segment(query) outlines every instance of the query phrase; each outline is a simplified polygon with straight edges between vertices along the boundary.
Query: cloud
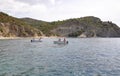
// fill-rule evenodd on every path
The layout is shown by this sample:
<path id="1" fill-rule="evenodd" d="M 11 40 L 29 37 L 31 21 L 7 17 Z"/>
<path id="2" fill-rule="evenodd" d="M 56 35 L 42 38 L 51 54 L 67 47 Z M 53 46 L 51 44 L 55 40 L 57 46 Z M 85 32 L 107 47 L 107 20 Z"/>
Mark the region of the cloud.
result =
<path id="1" fill-rule="evenodd" d="M 31 5 L 26 3 L 21 2 L 13 0 L 3 0 L 5 1 L 0 1 L 0 11 L 2 11 L 14 16 L 15 15 L 19 17 L 24 17 L 28 15 L 29 16 L 33 16 L 41 14 L 45 12 L 46 12 L 47 8 L 46 5 L 42 4 Z"/>
<path id="2" fill-rule="evenodd" d="M 49 1 L 53 4 L 55 4 L 55 0 L 51 0 Z"/>
<path id="3" fill-rule="evenodd" d="M 54 14 L 55 15 L 60 18 L 61 19 L 75 18 L 79 17 L 88 16 L 95 16 L 101 18 L 101 20 L 106 21 L 112 21 L 120 25 L 119 23 L 120 23 L 118 20 L 120 19 L 119 15 L 120 11 L 120 7 L 119 9 L 120 5 L 119 6 L 120 2 L 119 0 L 78 0 L 74 1 L 76 0 L 72 1 L 74 0 L 69 1 L 65 1 L 61 0 L 61 4 L 53 8 L 57 11 L 53 12 Z M 57 15 L 58 13 L 58 16 Z"/>
<path id="4" fill-rule="evenodd" d="M 15 0 L 23 3 L 31 4 L 30 5 L 43 4 L 47 5 L 54 4 L 55 4 L 55 0 Z"/>
<path id="5" fill-rule="evenodd" d="M 108 21 L 112 21 L 120 25 L 119 19 L 120 21 L 119 15 L 120 11 L 119 6 L 120 8 L 120 0 L 0 0 L 0 11 L 6 12 L 7 13 L 13 16 L 20 17 L 24 17 L 28 16 L 29 17 L 38 19 L 48 21 L 62 20 L 64 19 L 75 18 L 87 16 L 95 16 L 101 18 L 101 20 L 105 21 L 110 20 Z"/>

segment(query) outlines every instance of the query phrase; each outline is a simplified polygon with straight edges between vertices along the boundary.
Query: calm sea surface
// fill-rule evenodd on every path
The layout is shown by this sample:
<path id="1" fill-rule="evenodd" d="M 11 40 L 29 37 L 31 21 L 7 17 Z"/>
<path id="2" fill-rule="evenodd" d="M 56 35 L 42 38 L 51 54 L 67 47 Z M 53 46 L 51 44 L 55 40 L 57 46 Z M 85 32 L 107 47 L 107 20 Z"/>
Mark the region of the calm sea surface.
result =
<path id="1" fill-rule="evenodd" d="M 25 39 L 5 40 L 0 40 L 0 76 L 120 76 L 120 38 L 68 38 L 69 44 L 67 45 L 59 45 L 53 44 L 54 39 L 55 40 L 59 40 L 56 38 L 46 38 L 41 40 L 44 42 L 36 42 L 32 43 L 31 44 L 30 39 Z"/>

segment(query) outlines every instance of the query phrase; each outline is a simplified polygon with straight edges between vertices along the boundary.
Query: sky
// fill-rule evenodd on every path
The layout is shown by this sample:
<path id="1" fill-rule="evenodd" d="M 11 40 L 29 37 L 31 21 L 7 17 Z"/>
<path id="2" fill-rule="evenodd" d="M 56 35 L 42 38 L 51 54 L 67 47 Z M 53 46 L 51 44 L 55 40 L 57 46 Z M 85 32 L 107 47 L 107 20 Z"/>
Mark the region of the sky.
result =
<path id="1" fill-rule="evenodd" d="M 120 26 L 120 0 L 0 0 L 0 11 L 3 12 L 4 12 L 12 16 L 20 18 L 27 17 L 29 17 L 35 19 L 46 21 L 54 21 L 63 20 L 71 18 L 78 18 L 88 16 L 94 16 L 99 18 L 103 21 L 111 21 L 119 26 Z"/>

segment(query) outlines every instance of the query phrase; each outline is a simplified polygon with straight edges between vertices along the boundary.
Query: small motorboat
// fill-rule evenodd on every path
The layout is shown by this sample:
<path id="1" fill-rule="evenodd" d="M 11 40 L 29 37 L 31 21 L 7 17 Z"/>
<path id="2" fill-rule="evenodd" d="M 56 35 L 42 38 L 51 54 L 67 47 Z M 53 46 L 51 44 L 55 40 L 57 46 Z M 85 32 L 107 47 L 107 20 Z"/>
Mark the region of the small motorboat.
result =
<path id="1" fill-rule="evenodd" d="M 42 42 L 42 40 L 40 39 L 32 39 L 31 42 Z"/>
<path id="2" fill-rule="evenodd" d="M 64 37 L 64 40 L 62 42 L 60 38 L 59 37 L 58 41 L 54 41 L 54 44 L 68 44 L 68 42 Z"/>
<path id="3" fill-rule="evenodd" d="M 68 41 L 54 41 L 54 44 L 68 44 Z"/>

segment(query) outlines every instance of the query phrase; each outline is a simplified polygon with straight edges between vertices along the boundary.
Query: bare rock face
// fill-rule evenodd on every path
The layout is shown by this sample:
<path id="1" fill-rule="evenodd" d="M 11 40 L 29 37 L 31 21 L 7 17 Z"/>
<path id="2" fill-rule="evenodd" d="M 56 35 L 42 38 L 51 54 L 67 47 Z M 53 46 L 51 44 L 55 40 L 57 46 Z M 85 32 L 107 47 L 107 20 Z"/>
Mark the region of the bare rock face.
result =
<path id="1" fill-rule="evenodd" d="M 24 23 L 24 22 L 17 18 L 15 18 L 4 13 L 0 12 L 0 37 L 29 37 L 37 35 L 41 35 L 41 31 L 37 29 L 32 27 L 29 25 Z"/>
<path id="2" fill-rule="evenodd" d="M 22 37 L 39 36 L 57 36 L 74 37 L 120 37 L 120 27 L 119 27 L 115 24 L 109 21 L 105 22 L 101 21 L 99 18 L 91 16 L 79 18 L 70 19 L 61 21 L 48 22 L 34 19 L 29 18 L 25 18 L 19 19 L 8 15 L 4 13 L 0 12 L 0 36 L 7 37 L 13 36 Z"/>
<path id="3" fill-rule="evenodd" d="M 103 22 L 98 18 L 90 16 L 91 17 L 85 17 L 77 19 L 74 19 L 68 20 L 63 24 L 56 28 L 52 30 L 52 32 L 59 35 L 60 36 L 76 37 L 120 37 L 120 29 L 117 25 L 113 23 L 108 21 L 109 22 Z"/>
<path id="4" fill-rule="evenodd" d="M 24 26 L 20 26 L 15 24 L 7 23 L 0 23 L 0 36 L 7 37 L 28 37 L 35 36 L 37 33 L 37 36 L 39 32 L 40 34 L 40 31 L 36 29 L 32 28 L 29 28 Z"/>

